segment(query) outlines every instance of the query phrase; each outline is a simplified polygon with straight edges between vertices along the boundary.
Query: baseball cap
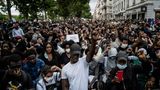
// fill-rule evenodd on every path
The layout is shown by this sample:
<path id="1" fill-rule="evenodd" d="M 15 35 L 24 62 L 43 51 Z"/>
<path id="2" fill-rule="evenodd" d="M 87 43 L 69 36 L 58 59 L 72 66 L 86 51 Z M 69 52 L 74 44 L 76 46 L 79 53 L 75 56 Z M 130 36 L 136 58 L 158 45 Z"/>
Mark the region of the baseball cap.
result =
<path id="1" fill-rule="evenodd" d="M 72 44 L 70 48 L 70 52 L 73 54 L 81 54 L 81 47 L 77 44 Z"/>
<path id="2" fill-rule="evenodd" d="M 123 60 L 127 61 L 128 57 L 127 53 L 124 51 L 120 51 L 117 56 L 117 59 L 118 61 Z"/>
<path id="3" fill-rule="evenodd" d="M 143 51 L 146 56 L 147 54 L 147 50 L 143 48 L 141 48 L 137 51 L 139 52 Z"/>

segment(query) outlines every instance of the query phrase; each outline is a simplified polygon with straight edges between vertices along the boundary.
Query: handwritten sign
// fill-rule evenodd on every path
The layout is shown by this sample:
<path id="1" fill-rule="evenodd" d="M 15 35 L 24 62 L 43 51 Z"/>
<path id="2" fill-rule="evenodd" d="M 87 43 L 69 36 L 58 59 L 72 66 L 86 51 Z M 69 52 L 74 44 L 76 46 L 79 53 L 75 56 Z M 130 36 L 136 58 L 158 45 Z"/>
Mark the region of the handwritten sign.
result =
<path id="1" fill-rule="evenodd" d="M 67 41 L 72 40 L 75 42 L 79 42 L 79 35 L 77 34 L 73 34 L 71 35 L 67 35 L 66 38 Z"/>

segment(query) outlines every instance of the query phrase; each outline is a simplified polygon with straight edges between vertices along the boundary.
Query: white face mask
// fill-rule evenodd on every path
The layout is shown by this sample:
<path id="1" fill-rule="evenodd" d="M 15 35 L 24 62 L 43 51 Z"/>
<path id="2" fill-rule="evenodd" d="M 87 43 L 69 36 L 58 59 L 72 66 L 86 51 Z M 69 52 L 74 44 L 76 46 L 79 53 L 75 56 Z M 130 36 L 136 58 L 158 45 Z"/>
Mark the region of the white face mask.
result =
<path id="1" fill-rule="evenodd" d="M 66 52 L 69 53 L 70 53 L 70 49 L 66 49 Z"/>
<path id="2" fill-rule="evenodd" d="M 87 49 L 87 46 L 86 45 L 82 45 L 82 49 Z"/>
<path id="3" fill-rule="evenodd" d="M 121 65 L 122 64 L 117 64 L 117 67 L 122 70 L 126 68 L 127 66 L 127 64 Z"/>
<path id="4" fill-rule="evenodd" d="M 47 77 L 43 78 L 45 79 L 47 83 L 52 83 L 54 78 L 52 77 Z"/>
<path id="5" fill-rule="evenodd" d="M 128 44 L 123 44 L 122 43 L 121 48 L 127 48 Z"/>

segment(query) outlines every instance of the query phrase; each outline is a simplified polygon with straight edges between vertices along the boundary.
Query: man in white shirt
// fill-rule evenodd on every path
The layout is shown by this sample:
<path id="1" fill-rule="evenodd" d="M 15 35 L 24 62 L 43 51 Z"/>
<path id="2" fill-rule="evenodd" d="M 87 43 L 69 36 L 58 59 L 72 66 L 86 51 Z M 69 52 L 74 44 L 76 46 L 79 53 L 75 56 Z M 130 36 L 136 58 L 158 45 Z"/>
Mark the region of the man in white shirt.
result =
<path id="1" fill-rule="evenodd" d="M 96 43 L 98 36 L 95 31 L 94 33 L 93 31 L 92 40 L 92 41 L 90 49 L 88 55 L 85 57 L 79 58 L 81 53 L 81 47 L 77 44 L 73 44 L 70 48 L 70 53 L 71 57 L 70 58 L 70 62 L 63 67 L 62 70 L 61 78 L 62 80 L 62 89 L 65 90 L 88 90 L 88 84 L 89 68 L 89 62 L 92 60 L 95 50 Z"/>
<path id="2" fill-rule="evenodd" d="M 14 23 L 16 24 L 13 24 L 14 29 L 12 31 L 12 37 L 14 38 L 19 37 L 23 38 L 24 34 L 23 30 L 20 28 L 18 23 Z"/>

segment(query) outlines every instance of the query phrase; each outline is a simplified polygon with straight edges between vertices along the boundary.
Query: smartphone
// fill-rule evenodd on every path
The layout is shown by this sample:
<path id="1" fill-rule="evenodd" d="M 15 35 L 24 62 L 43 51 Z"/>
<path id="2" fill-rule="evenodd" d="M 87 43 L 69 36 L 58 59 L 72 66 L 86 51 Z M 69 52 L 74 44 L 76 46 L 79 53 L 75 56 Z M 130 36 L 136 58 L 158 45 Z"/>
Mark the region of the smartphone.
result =
<path id="1" fill-rule="evenodd" d="M 116 76 L 120 82 L 121 81 L 123 80 L 123 72 L 124 74 L 123 70 L 118 70 L 120 71 L 117 71 Z"/>

